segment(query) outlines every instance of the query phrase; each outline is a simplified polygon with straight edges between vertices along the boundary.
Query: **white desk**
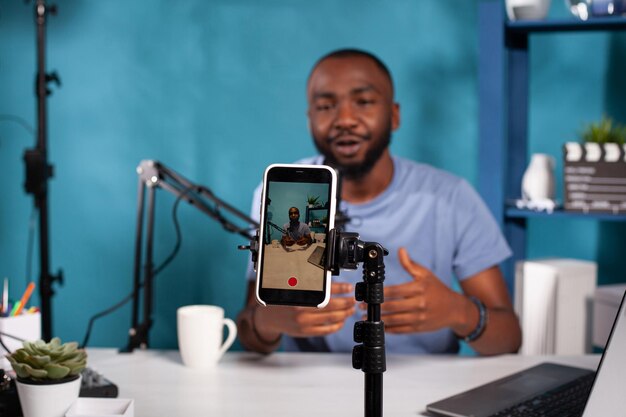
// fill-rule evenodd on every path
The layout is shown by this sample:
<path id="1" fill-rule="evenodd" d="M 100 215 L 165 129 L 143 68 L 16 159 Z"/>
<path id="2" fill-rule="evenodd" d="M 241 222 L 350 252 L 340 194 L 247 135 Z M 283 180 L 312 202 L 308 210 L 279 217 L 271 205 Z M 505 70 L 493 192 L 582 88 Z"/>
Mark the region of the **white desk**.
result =
<path id="1" fill-rule="evenodd" d="M 236 417 L 255 416 L 290 417 L 299 416 L 364 416 L 364 377 L 361 371 L 352 369 L 350 354 L 304 354 L 278 353 L 265 357 L 247 353 L 227 353 L 216 368 L 204 372 L 183 367 L 178 351 L 136 351 L 130 354 L 118 354 L 113 350 L 89 349 L 89 365 L 119 386 L 120 398 L 135 398 L 135 417 L 179 417 L 202 416 Z M 595 369 L 599 360 L 599 355 L 575 357 L 538 357 L 506 355 L 492 358 L 446 356 L 391 356 L 387 358 L 387 369 L 383 378 L 383 395 L 384 415 L 391 417 L 416 417 L 424 412 L 426 404 L 547 360 L 583 367 Z"/>
<path id="2" fill-rule="evenodd" d="M 265 245 L 263 279 L 265 288 L 291 289 L 320 291 L 323 287 L 324 277 L 323 269 L 315 266 L 307 261 L 317 247 L 324 247 L 325 244 L 315 243 L 305 248 L 297 245 L 290 247 L 286 250 L 281 247 L 274 248 L 270 245 Z M 292 276 L 297 277 L 298 281 L 297 287 L 292 288 L 288 283 L 288 279 Z"/>

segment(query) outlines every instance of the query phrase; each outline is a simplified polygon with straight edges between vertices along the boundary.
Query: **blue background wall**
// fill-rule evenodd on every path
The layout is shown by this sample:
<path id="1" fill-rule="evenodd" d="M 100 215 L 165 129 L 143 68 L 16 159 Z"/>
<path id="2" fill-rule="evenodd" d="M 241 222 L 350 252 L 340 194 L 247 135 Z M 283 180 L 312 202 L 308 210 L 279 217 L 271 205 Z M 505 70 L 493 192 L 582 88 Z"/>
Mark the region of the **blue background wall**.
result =
<path id="1" fill-rule="evenodd" d="M 327 0 L 309 1 L 282 0 L 94 1 L 58 0 L 59 16 L 49 18 L 48 68 L 58 70 L 64 85 L 49 98 L 49 156 L 57 171 L 50 185 L 52 269 L 64 268 L 65 284 L 53 299 L 54 333 L 65 339 L 82 340 L 89 316 L 114 304 L 131 291 L 137 184 L 135 169 L 141 159 L 157 159 L 193 181 L 207 186 L 235 207 L 247 212 L 264 168 L 272 162 L 290 162 L 314 152 L 307 129 L 304 87 L 309 68 L 320 55 L 339 47 L 361 47 L 377 53 L 393 69 L 403 120 L 391 146 L 394 153 L 446 169 L 475 183 L 477 176 L 477 0 Z M 532 56 L 530 134 L 531 152 L 547 152 L 559 157 L 561 143 L 575 139 L 584 123 L 598 119 L 604 112 L 626 122 L 626 108 L 623 104 L 626 39 L 623 34 L 569 34 L 532 37 Z M 34 136 L 19 124 L 7 120 L 7 115 L 19 116 L 35 126 L 35 29 L 32 6 L 16 0 L 0 0 L 0 115 L 0 236 L 0 275 L 12 278 L 11 297 L 18 297 L 26 286 L 27 254 L 32 199 L 23 192 L 23 150 L 34 145 Z M 178 306 L 195 303 L 224 305 L 227 316 L 234 317 L 244 301 L 247 254 L 235 249 L 244 239 L 230 234 L 192 207 L 182 204 L 179 211 L 184 243 L 176 260 L 157 278 L 152 347 L 176 347 L 175 311 Z M 600 261 L 601 282 L 624 281 L 624 225 L 579 220 L 530 222 L 530 256 L 567 256 Z M 125 346 L 131 313 L 129 305 L 96 323 L 90 346 Z M 165 192 L 157 193 L 155 262 L 165 259 L 176 239 L 170 213 L 175 197 Z M 568 17 L 562 1 L 553 1 L 550 17 Z M 38 280 L 37 247 L 30 279 Z"/>
<path id="2" fill-rule="evenodd" d="M 325 184 L 297 183 L 284 183 L 276 182 L 271 184 L 268 196 L 272 202 L 268 208 L 268 219 L 281 228 L 286 224 L 290 222 L 289 215 L 289 210 L 292 206 L 299 209 L 301 223 L 306 221 L 307 200 L 308 196 L 320 198 L 316 201 L 322 208 L 328 201 L 329 186 Z M 328 214 L 328 210 L 316 210 L 311 213 L 309 220 L 316 219 L 320 220 Z M 280 240 L 282 236 L 281 232 L 274 228 L 270 228 L 269 232 L 269 240 L 277 239 Z"/>

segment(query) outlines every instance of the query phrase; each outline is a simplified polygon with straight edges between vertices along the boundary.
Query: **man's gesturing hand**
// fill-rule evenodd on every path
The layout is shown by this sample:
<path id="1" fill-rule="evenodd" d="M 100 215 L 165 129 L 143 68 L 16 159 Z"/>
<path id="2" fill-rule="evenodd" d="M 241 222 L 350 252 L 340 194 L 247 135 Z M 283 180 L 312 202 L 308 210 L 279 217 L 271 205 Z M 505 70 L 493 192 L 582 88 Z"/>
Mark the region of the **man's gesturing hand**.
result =
<path id="1" fill-rule="evenodd" d="M 436 330 L 454 325 L 458 314 L 464 304 L 463 296 L 453 291 L 438 279 L 431 271 L 411 260 L 406 250 L 402 247 L 399 251 L 399 259 L 402 266 L 413 278 L 412 282 L 385 287 L 384 291 L 385 299 L 381 310 L 386 332 L 391 333 L 410 333 Z"/>
<path id="2" fill-rule="evenodd" d="M 271 341 L 273 336 L 277 337 L 280 333 L 295 337 L 305 337 L 322 336 L 336 332 L 343 326 L 346 319 L 354 313 L 355 303 L 352 285 L 347 283 L 332 283 L 331 290 L 332 296 L 327 306 L 322 309 L 307 307 L 277 306 L 271 306 L 264 308 L 260 308 L 256 315 L 256 329 Z"/>

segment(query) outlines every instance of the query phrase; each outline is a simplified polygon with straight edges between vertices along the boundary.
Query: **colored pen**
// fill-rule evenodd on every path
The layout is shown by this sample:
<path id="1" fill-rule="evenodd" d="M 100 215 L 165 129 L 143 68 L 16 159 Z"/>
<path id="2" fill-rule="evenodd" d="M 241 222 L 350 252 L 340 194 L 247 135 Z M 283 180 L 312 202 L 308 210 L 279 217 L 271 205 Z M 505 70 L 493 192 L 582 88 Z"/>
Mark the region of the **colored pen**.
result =
<path id="1" fill-rule="evenodd" d="M 34 282 L 30 282 L 25 291 L 19 303 L 19 306 L 17 310 L 14 315 L 19 315 L 29 299 L 32 293 L 35 286 Z"/>
<path id="2" fill-rule="evenodd" d="M 9 315 L 11 317 L 15 316 L 15 312 L 16 313 L 19 308 L 20 310 L 20 304 L 22 304 L 18 301 L 13 307 Z"/>

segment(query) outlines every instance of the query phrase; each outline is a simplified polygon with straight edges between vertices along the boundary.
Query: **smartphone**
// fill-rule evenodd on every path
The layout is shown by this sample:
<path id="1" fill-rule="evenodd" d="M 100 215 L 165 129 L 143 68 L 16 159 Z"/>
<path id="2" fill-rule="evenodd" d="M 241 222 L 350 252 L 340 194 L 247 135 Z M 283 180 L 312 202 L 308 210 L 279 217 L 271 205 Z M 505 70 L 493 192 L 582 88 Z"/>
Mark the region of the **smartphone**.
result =
<path id="1" fill-rule="evenodd" d="M 331 273 L 325 265 L 328 232 L 334 227 L 336 204 L 337 176 L 333 168 L 322 165 L 272 164 L 264 172 L 260 222 L 256 291 L 256 298 L 261 305 L 282 305 L 323 307 L 330 301 Z"/>

